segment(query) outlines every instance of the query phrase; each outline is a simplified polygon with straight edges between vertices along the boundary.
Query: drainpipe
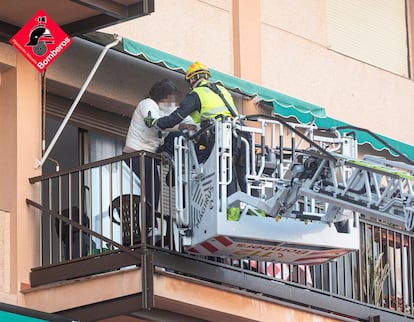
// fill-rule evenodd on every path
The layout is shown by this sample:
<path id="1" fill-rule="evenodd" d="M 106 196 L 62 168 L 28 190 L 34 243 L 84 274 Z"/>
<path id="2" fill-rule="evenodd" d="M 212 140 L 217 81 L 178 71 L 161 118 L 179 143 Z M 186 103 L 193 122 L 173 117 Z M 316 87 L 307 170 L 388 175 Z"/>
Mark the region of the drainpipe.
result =
<path id="1" fill-rule="evenodd" d="M 103 59 L 105 55 L 109 49 L 115 46 L 121 41 L 122 37 L 118 36 L 119 35 L 114 35 L 116 39 L 111 43 L 105 46 L 97 60 L 93 68 L 89 74 L 72 105 L 52 140 L 49 146 L 43 155 L 41 160 L 37 159 L 35 161 L 35 170 L 44 163 L 54 146 L 57 140 L 61 134 L 68 121 L 80 100 L 80 99 L 86 90 L 90 82 L 96 71 Z"/>

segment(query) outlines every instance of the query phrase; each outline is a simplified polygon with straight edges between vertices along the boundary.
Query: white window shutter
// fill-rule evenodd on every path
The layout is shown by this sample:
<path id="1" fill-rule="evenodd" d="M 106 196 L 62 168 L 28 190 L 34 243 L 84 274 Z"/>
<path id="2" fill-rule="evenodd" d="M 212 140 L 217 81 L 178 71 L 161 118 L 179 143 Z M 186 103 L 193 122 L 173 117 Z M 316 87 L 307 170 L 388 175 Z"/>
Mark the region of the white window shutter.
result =
<path id="1" fill-rule="evenodd" d="M 351 57 L 394 73 L 408 77 L 408 59 L 407 36 L 406 13 L 405 0 L 327 0 L 328 44 L 331 49 Z"/>

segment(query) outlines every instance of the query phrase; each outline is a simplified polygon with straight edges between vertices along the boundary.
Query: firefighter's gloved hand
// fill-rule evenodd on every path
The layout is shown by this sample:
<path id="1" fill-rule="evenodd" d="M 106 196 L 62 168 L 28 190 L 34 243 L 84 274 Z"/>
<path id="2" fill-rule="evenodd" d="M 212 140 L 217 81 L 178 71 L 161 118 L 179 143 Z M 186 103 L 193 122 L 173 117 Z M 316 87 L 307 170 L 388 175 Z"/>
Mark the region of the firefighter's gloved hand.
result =
<path id="1" fill-rule="evenodd" d="M 147 127 L 150 128 L 154 126 L 156 124 L 157 120 L 158 119 L 153 118 L 151 115 L 151 111 L 149 111 L 147 117 L 144 118 L 144 122 Z"/>

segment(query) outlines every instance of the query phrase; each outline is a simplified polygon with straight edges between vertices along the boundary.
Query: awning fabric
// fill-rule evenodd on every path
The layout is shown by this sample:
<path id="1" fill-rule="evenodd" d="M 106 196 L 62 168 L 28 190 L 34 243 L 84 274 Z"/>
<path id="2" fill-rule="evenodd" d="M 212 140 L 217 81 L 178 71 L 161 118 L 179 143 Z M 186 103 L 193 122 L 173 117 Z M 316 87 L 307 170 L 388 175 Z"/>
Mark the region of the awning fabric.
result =
<path id="1" fill-rule="evenodd" d="M 405 143 L 400 141 L 395 140 L 379 134 L 375 133 L 375 135 L 392 147 L 392 149 L 389 148 L 373 136 L 367 132 L 358 130 L 350 129 L 341 129 L 337 130 L 342 134 L 346 133 L 353 132 L 355 137 L 360 145 L 364 144 L 368 144 L 374 149 L 378 151 L 386 150 L 392 155 L 397 156 L 402 154 L 409 158 L 409 159 L 414 160 L 414 146 Z M 315 125 L 321 128 L 334 128 L 345 127 L 347 126 L 352 127 L 352 125 L 330 117 L 320 118 L 315 120 Z M 396 149 L 399 153 L 395 153 Z"/>
<path id="2" fill-rule="evenodd" d="M 262 99 L 268 102 L 273 102 L 275 113 L 285 117 L 292 116 L 302 123 L 307 123 L 311 121 L 313 116 L 319 118 L 326 117 L 324 108 L 299 100 L 241 79 L 234 76 L 223 73 L 210 68 L 212 82 L 220 82 L 227 88 L 252 97 L 257 95 Z M 123 38 L 123 43 L 124 51 L 131 55 L 140 57 L 155 64 L 160 64 L 170 69 L 184 73 L 192 62 L 181 58 L 158 50 L 125 38 Z"/>
<path id="3" fill-rule="evenodd" d="M 40 322 L 44 321 L 45 322 L 49 321 L 62 322 L 73 322 L 74 319 L 51 313 L 48 313 L 19 306 L 9 304 L 0 302 L 0 321 L 21 322 Z"/>
<path id="4" fill-rule="evenodd" d="M 317 126 L 325 128 L 341 127 L 350 125 L 346 123 L 326 116 L 324 108 L 278 92 L 250 82 L 246 81 L 234 76 L 211 69 L 212 81 L 222 83 L 225 87 L 229 89 L 247 96 L 259 96 L 262 100 L 274 105 L 273 106 L 274 113 L 285 118 L 294 117 L 301 123 L 310 123 L 313 119 Z M 114 47 L 115 50 L 134 56 L 138 58 L 164 67 L 177 72 L 184 73 L 192 62 L 123 37 L 121 46 Z M 389 148 L 374 137 L 364 131 L 352 130 L 359 144 L 370 144 L 375 150 L 380 151 L 385 149 L 393 155 L 398 155 L 394 150 Z M 408 144 L 377 134 L 377 136 L 401 153 L 414 161 L 414 147 Z M 113 39 L 113 35 L 97 32 L 82 36 L 84 38 L 98 44 L 105 45 Z M 344 130 L 346 129 L 338 131 L 342 133 L 350 131 Z"/>

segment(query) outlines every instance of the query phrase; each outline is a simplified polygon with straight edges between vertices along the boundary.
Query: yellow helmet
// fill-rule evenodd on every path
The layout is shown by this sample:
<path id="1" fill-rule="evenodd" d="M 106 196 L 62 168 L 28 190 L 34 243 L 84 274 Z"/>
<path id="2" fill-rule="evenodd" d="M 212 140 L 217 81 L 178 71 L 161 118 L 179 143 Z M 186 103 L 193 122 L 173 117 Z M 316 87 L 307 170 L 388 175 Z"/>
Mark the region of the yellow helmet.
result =
<path id="1" fill-rule="evenodd" d="M 196 78 L 200 78 L 203 74 L 207 76 L 206 77 L 207 79 L 211 77 L 211 75 L 207 67 L 203 64 L 197 61 L 196 61 L 189 66 L 185 75 L 185 80 L 188 81 L 195 76 L 199 76 Z"/>

